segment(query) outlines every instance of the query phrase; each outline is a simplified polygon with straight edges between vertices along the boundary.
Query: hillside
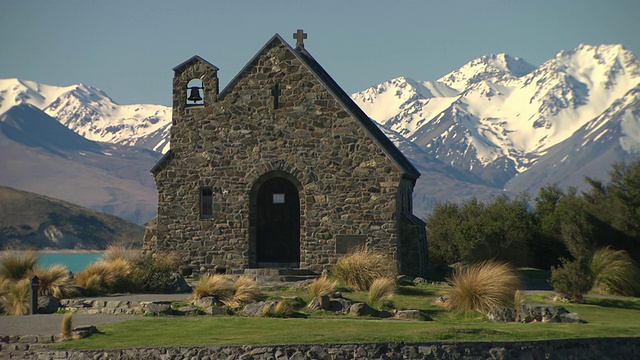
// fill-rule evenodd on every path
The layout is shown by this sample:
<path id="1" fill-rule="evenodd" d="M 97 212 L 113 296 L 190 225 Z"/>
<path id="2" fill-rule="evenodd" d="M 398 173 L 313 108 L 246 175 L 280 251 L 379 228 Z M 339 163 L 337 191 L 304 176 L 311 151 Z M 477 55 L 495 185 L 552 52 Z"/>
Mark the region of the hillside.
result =
<path id="1" fill-rule="evenodd" d="M 104 249 L 108 243 L 134 242 L 140 242 L 144 234 L 144 228 L 119 218 L 88 209 L 63 201 L 3 186 L 0 186 L 0 250 L 8 248 L 23 248 L 28 247 L 40 249 L 46 248 L 55 249 Z"/>

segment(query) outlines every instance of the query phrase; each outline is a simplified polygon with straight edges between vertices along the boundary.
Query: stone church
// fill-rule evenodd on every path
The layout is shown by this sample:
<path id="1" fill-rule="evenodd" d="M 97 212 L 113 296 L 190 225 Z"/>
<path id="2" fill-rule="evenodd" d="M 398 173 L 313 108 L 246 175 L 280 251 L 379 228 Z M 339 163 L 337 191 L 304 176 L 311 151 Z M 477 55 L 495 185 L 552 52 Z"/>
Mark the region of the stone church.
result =
<path id="1" fill-rule="evenodd" d="M 144 240 L 146 251 L 177 251 L 184 260 L 186 273 L 239 273 L 250 268 L 284 268 L 303 269 L 319 272 L 332 266 L 339 257 L 358 246 L 385 252 L 395 259 L 401 274 L 424 274 L 427 258 L 425 223 L 412 214 L 412 191 L 420 173 L 328 74 L 304 47 L 305 34 L 300 29 L 294 36 L 298 43 L 294 49 L 277 34 L 271 38 L 220 93 L 216 66 L 196 55 L 174 68 L 171 149 L 151 170 L 158 190 L 158 213 L 155 235 Z"/>

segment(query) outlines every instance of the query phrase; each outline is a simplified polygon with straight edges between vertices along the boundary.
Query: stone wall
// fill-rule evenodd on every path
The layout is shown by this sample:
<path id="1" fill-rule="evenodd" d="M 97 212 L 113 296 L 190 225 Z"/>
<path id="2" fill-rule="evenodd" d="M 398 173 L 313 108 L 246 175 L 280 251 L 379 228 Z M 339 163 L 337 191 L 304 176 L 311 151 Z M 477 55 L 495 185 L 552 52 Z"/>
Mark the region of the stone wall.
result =
<path id="1" fill-rule="evenodd" d="M 403 207 L 397 201 L 398 186 L 403 179 L 401 171 L 349 113 L 340 104 L 317 78 L 292 52 L 285 44 L 273 40 L 231 84 L 231 89 L 211 98 L 205 97 L 205 106 L 185 107 L 186 90 L 174 91 L 174 115 L 171 133 L 172 158 L 154 173 L 159 195 L 157 237 L 146 248 L 178 251 L 194 272 L 242 269 L 255 266 L 255 231 L 251 232 L 251 187 L 266 173 L 278 171 L 288 174 L 300 183 L 301 245 L 300 268 L 321 271 L 337 261 L 335 235 L 366 235 L 367 246 L 387 253 L 397 259 L 399 230 L 397 218 Z M 176 73 L 175 86 L 183 88 L 191 78 L 203 78 L 205 90 L 217 87 L 215 72 L 202 63 L 195 62 Z M 212 219 L 199 219 L 199 193 L 201 188 L 212 188 L 214 198 L 214 214 Z M 272 90 L 277 83 L 280 90 L 279 100 L 276 105 Z"/>
<path id="2" fill-rule="evenodd" d="M 640 338 L 599 338 L 592 339 L 504 342 L 407 343 L 327 344 L 276 345 L 270 346 L 230 346 L 146 348 L 103 350 L 54 350 L 26 344 L 1 344 L 0 359 L 24 359 L 29 358 L 45 360 L 55 359 L 221 359 L 264 360 L 272 359 L 285 360 L 316 359 L 320 360 L 355 359 L 386 359 L 390 360 L 401 359 L 546 359 L 616 360 L 635 359 L 640 352 Z"/>

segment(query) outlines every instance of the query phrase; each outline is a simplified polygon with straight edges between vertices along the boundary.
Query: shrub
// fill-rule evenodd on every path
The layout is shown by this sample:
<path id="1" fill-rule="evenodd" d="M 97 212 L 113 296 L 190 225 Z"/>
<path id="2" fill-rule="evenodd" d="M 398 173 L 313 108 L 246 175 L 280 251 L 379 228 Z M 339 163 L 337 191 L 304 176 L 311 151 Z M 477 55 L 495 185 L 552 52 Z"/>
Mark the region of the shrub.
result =
<path id="1" fill-rule="evenodd" d="M 165 290 L 172 279 L 172 274 L 177 271 L 182 262 L 178 255 L 174 253 L 160 253 L 152 255 L 148 254 L 136 256 L 132 261 L 132 281 L 136 288 L 142 291 L 149 292 L 161 292 Z"/>
<path id="2" fill-rule="evenodd" d="M 616 295 L 635 296 L 640 293 L 640 270 L 637 265 L 624 250 L 617 251 L 606 247 L 596 251 L 589 262 L 589 269 L 593 278 L 593 284 L 591 291 L 605 295 L 612 294 Z"/>
<path id="3" fill-rule="evenodd" d="M 290 317 L 293 313 L 293 306 L 290 302 L 285 299 L 278 301 L 272 312 L 267 304 L 263 309 L 263 316 L 270 317 L 281 317 L 279 318 Z"/>
<path id="4" fill-rule="evenodd" d="M 30 294 L 31 294 L 29 279 L 22 279 L 20 281 L 9 283 L 1 300 L 2 308 L 5 313 L 13 315 L 25 315 L 29 313 Z"/>
<path id="5" fill-rule="evenodd" d="M 389 278 L 379 278 L 374 280 L 370 287 L 368 295 L 371 305 L 377 305 L 379 309 L 394 296 L 396 291 L 396 284 L 395 279 Z"/>
<path id="6" fill-rule="evenodd" d="M 62 321 L 61 328 L 61 335 L 62 339 L 67 339 L 71 337 L 73 328 L 73 313 L 65 313 Z"/>
<path id="7" fill-rule="evenodd" d="M 111 260 L 104 259 L 90 265 L 76 275 L 76 284 L 86 290 L 88 294 L 92 295 L 105 294 L 117 292 L 126 291 L 131 288 L 131 263 L 127 260 L 120 258 Z"/>
<path id="8" fill-rule="evenodd" d="M 191 299 L 199 299 L 205 297 L 213 297 L 226 304 L 232 301 L 234 293 L 233 284 L 222 275 L 217 274 L 215 275 L 205 275 L 200 278 L 198 284 L 194 287 Z"/>
<path id="9" fill-rule="evenodd" d="M 344 285 L 350 286 L 357 291 L 367 291 L 375 279 L 385 277 L 395 278 L 397 275 L 397 271 L 394 260 L 387 255 L 383 253 L 362 248 L 360 248 L 340 258 L 333 268 L 332 273 L 335 278 Z"/>
<path id="10" fill-rule="evenodd" d="M 583 302 L 583 294 L 591 289 L 593 282 L 591 274 L 585 261 L 581 260 L 568 261 L 567 259 L 561 259 L 562 265 L 560 266 L 551 268 L 551 278 L 550 282 L 555 292 L 573 302 Z"/>
<path id="11" fill-rule="evenodd" d="M 233 285 L 233 298 L 226 304 L 234 308 L 246 304 L 251 303 L 257 301 L 261 298 L 262 294 L 258 284 L 255 280 L 249 277 L 243 276 L 237 279 Z"/>
<path id="12" fill-rule="evenodd" d="M 335 293 L 335 289 L 337 285 L 337 280 L 331 280 L 326 276 L 322 276 L 322 277 L 314 279 L 314 281 L 310 284 L 309 288 L 309 292 L 312 297 L 328 295 Z"/>
<path id="13" fill-rule="evenodd" d="M 515 292 L 520 287 L 520 279 L 518 274 L 513 267 L 505 263 L 489 260 L 465 266 L 455 270 L 447 280 L 450 287 L 446 290 L 446 294 L 449 298 L 448 305 L 453 309 L 471 311 L 478 311 L 485 313 L 497 306 L 512 306 Z"/>
<path id="14" fill-rule="evenodd" d="M 33 274 L 38 277 L 40 285 L 38 289 L 38 296 L 54 296 L 62 298 L 75 293 L 75 289 L 73 288 L 72 275 L 66 267 L 59 265 L 53 265 L 47 268 L 36 267 L 33 271 Z"/>
<path id="15" fill-rule="evenodd" d="M 129 246 L 122 244 L 111 244 L 106 247 L 104 254 L 105 259 L 111 261 L 111 260 L 122 259 L 130 261 L 133 261 L 141 255 L 140 249 L 135 249 Z"/>
<path id="16" fill-rule="evenodd" d="M 10 280 L 16 281 L 25 278 L 33 269 L 37 263 L 38 259 L 37 255 L 31 251 L 22 252 L 16 251 L 9 251 L 1 255 L 0 260 L 0 275 Z"/>

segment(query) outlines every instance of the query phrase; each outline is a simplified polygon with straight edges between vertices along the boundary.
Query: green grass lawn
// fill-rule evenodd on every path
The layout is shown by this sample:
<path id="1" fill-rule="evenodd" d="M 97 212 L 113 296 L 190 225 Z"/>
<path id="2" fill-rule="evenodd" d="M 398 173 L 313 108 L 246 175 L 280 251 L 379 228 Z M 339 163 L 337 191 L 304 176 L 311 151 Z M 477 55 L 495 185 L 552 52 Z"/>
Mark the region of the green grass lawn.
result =
<path id="1" fill-rule="evenodd" d="M 510 323 L 496 323 L 485 320 L 481 314 L 447 311 L 432 303 L 442 287 L 428 285 L 402 286 L 392 302 L 397 309 L 418 309 L 434 321 L 406 321 L 366 319 L 333 315 L 326 312 L 301 312 L 297 318 L 252 318 L 239 316 L 227 317 L 202 316 L 196 317 L 149 317 L 101 326 L 98 329 L 104 333 L 80 340 L 67 341 L 57 346 L 61 348 L 89 348 L 98 349 L 132 347 L 211 345 L 288 344 L 295 343 L 413 341 L 499 341 L 574 338 L 640 336 L 640 298 L 587 298 L 587 304 L 558 304 L 579 315 L 584 322 L 577 324 L 533 323 L 528 324 Z M 277 293 L 268 294 L 273 298 L 283 295 L 289 296 L 296 295 L 308 301 L 309 297 L 304 291 L 288 289 Z M 552 303 L 542 294 L 528 294 L 527 303 Z M 366 293 L 343 291 L 344 297 L 357 301 L 366 300 Z"/>

